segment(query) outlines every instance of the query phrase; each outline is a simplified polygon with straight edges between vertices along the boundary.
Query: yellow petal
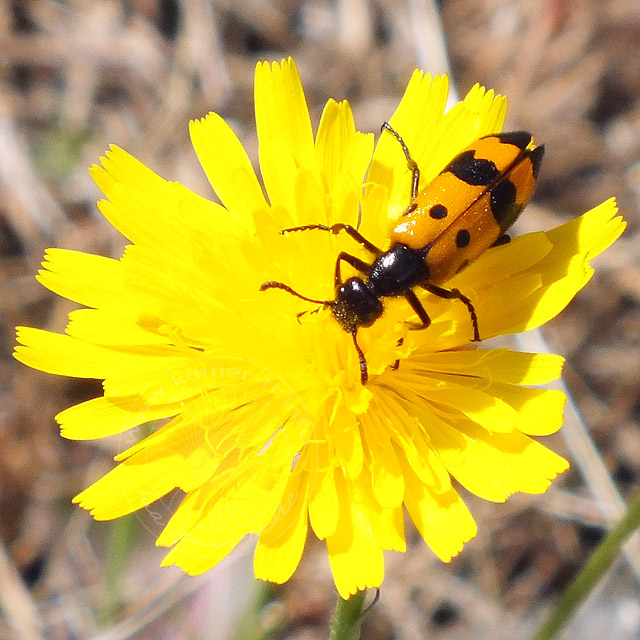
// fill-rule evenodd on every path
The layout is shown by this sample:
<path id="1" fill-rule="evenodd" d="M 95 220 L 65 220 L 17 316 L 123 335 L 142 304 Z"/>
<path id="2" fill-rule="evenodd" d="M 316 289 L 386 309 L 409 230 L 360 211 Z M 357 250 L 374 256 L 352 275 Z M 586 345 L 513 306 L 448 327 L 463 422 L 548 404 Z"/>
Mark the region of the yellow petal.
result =
<path id="1" fill-rule="evenodd" d="M 453 477 L 471 492 L 486 500 L 501 502 L 517 491 L 534 494 L 544 492 L 554 477 L 569 467 L 564 459 L 528 437 L 516 431 L 509 433 L 488 433 L 470 421 L 458 420 L 455 428 L 425 409 L 420 417 L 431 438 L 433 448 Z"/>
<path id="2" fill-rule="evenodd" d="M 184 538 L 166 555 L 161 564 L 163 567 L 176 565 L 189 575 L 198 575 L 214 567 L 231 552 L 245 535 L 242 531 L 236 530 L 232 532 L 215 530 L 207 527 L 194 527 L 192 532 Z M 158 540 L 155 544 L 162 546 Z"/>
<path id="3" fill-rule="evenodd" d="M 434 493 L 419 480 L 412 470 L 411 465 L 403 460 L 403 468 L 407 485 L 407 497 L 405 501 L 408 513 L 425 541 L 439 558 L 445 562 L 449 561 L 460 552 L 464 544 L 475 536 L 477 532 L 477 527 L 469 511 L 455 489 L 451 488 L 443 493 Z"/>
<path id="4" fill-rule="evenodd" d="M 370 163 L 373 149 L 373 135 L 357 132 L 350 106 L 346 101 L 338 103 L 330 99 L 323 110 L 316 138 L 316 155 L 324 189 L 328 196 L 331 213 L 326 223 L 342 222 L 357 223 L 359 196 L 366 173 Z"/>
<path id="5" fill-rule="evenodd" d="M 548 263 L 561 263 L 567 256 L 578 255 L 584 255 L 586 260 L 591 260 L 610 246 L 624 231 L 626 227 L 626 223 L 618 213 L 616 198 L 610 198 L 581 216 L 545 233 L 554 246 L 554 254 L 549 258 Z"/>
<path id="6" fill-rule="evenodd" d="M 468 93 L 463 100 L 453 105 L 442 118 L 437 129 L 433 133 L 431 139 L 426 141 L 430 153 L 422 160 L 417 159 L 418 164 L 424 175 L 424 182 L 420 185 L 425 186 L 459 153 L 473 142 L 484 135 L 501 131 L 506 112 L 506 100 L 503 96 L 495 94 L 493 90 L 487 90 L 479 85 L 475 85 Z"/>
<path id="7" fill-rule="evenodd" d="M 384 576 L 384 566 L 382 552 L 372 538 L 369 519 L 354 501 L 344 480 L 340 478 L 338 485 L 338 495 L 340 496 L 339 521 L 335 534 L 327 538 L 327 549 L 336 587 L 342 598 L 347 599 L 357 591 L 380 586 Z"/>
<path id="8" fill-rule="evenodd" d="M 272 518 L 288 479 L 291 460 L 289 448 L 284 440 L 276 436 L 270 446 L 267 456 L 254 457 L 245 464 L 239 461 L 234 465 L 227 465 L 214 475 L 206 492 L 191 492 L 177 510 L 158 539 L 156 544 L 164 546 L 178 542 L 163 560 L 164 567 L 175 563 L 192 576 L 214 567 L 235 545 L 247 533 L 262 531 Z M 198 496 L 199 500 L 194 500 L 193 496 Z"/>
<path id="9" fill-rule="evenodd" d="M 191 478 L 195 473 L 201 477 L 208 471 L 202 465 L 202 457 L 197 455 L 197 464 L 190 464 L 189 458 L 184 456 L 178 447 L 169 447 L 165 449 L 148 449 L 138 453 L 121 463 L 106 475 L 74 498 L 74 502 L 90 512 L 96 520 L 109 520 L 131 513 L 152 503 L 183 483 L 185 478 Z M 188 433 L 181 436 L 188 440 Z"/>
<path id="10" fill-rule="evenodd" d="M 479 328 L 481 339 L 485 340 L 495 336 L 524 331 L 529 323 L 543 292 L 543 278 L 541 273 L 525 271 L 491 288 L 486 294 L 478 294 L 472 297 L 472 301 L 479 319 Z M 455 311 L 459 314 L 466 312 L 456 305 Z"/>
<path id="11" fill-rule="evenodd" d="M 424 484 L 437 493 L 445 492 L 451 487 L 451 483 L 449 474 L 430 446 L 430 440 L 428 434 L 415 416 L 409 414 L 399 400 L 389 391 L 377 393 L 364 423 L 367 427 L 370 422 L 380 422 L 389 432 L 393 441 L 409 462 L 414 472 Z"/>
<path id="12" fill-rule="evenodd" d="M 132 364 L 137 364 L 140 359 L 134 356 L 128 359 L 125 354 L 115 353 L 105 348 L 64 335 L 27 327 L 17 327 L 17 340 L 20 346 L 15 347 L 14 357 L 22 363 L 45 372 L 60 375 L 75 377 L 96 378 L 105 378 L 112 368 L 119 370 L 127 364 L 127 359 Z"/>
<path id="13" fill-rule="evenodd" d="M 405 385 L 404 395 L 411 400 L 413 406 L 419 407 L 427 402 L 433 405 L 436 412 L 444 411 L 453 415 L 461 413 L 490 432 L 509 432 L 514 429 L 517 419 L 517 415 L 514 409 L 499 398 L 479 389 L 487 384 L 482 380 L 457 376 L 449 376 L 445 374 L 432 378 L 403 373 L 399 371 L 396 380 L 399 385 Z M 411 409 L 410 404 L 405 403 L 406 410 L 410 413 Z"/>
<path id="14" fill-rule="evenodd" d="M 74 440 L 87 440 L 112 436 L 151 421 L 174 416 L 180 411 L 180 404 L 168 405 L 152 408 L 140 397 L 113 399 L 101 397 L 87 401 L 64 410 L 55 417 L 61 428 L 61 435 L 66 438 Z"/>
<path id="15" fill-rule="evenodd" d="M 191 139 L 199 160 L 215 192 L 231 215 L 240 216 L 245 224 L 252 225 L 253 213 L 266 205 L 262 190 L 245 150 L 230 126 L 217 113 L 210 113 L 204 118 L 190 122 Z"/>
<path id="16" fill-rule="evenodd" d="M 389 432 L 381 422 L 374 419 L 369 415 L 365 415 L 361 419 L 364 437 L 371 461 L 369 465 L 373 494 L 376 500 L 382 507 L 393 508 L 401 505 L 404 497 L 404 479 L 398 458 L 393 447 Z"/>
<path id="17" fill-rule="evenodd" d="M 297 167 L 306 167 L 315 171 L 315 157 L 312 130 L 306 101 L 295 63 L 290 58 L 278 64 L 258 63 L 255 74 L 255 97 L 256 123 L 260 146 L 259 151 L 261 172 L 271 204 L 281 204 L 292 211 L 296 211 L 293 197 L 294 179 Z"/>
<path id="18" fill-rule="evenodd" d="M 450 286 L 460 288 L 466 292 L 470 289 L 476 291 L 476 298 L 483 298 L 487 295 L 493 295 L 500 298 L 500 287 L 516 275 L 525 274 L 529 271 L 535 271 L 542 260 L 552 252 L 553 244 L 544 232 L 535 232 L 516 237 L 506 244 L 490 248 L 450 281 Z M 473 301 L 478 304 L 483 301 L 478 299 Z M 496 287 L 495 292 L 491 287 Z"/>
<path id="19" fill-rule="evenodd" d="M 523 433 L 536 436 L 545 436 L 556 432 L 563 424 L 563 411 L 566 400 L 565 394 L 560 391 L 543 389 L 531 389 L 496 383 L 492 383 L 488 391 L 500 398 L 514 408 L 517 414 L 516 428 Z"/>
<path id="20" fill-rule="evenodd" d="M 264 451 L 233 452 L 220 461 L 206 486 L 207 490 L 198 500 L 186 499 L 167 524 L 157 541 L 157 545 L 166 546 L 184 541 L 184 537 L 220 538 L 228 534 L 234 538 L 236 534 L 262 531 L 272 518 L 289 476 L 293 455 L 289 444 L 280 432 Z"/>
<path id="21" fill-rule="evenodd" d="M 342 407 L 339 407 L 333 420 L 334 431 L 333 436 L 335 452 L 343 468 L 350 479 L 357 478 L 361 472 L 364 458 L 362 442 L 357 419 L 351 412 L 347 411 Z"/>
<path id="22" fill-rule="evenodd" d="M 617 212 L 616 200 L 611 198 L 589 212 L 543 235 L 552 248 L 514 278 L 511 269 L 511 258 L 515 251 L 524 254 L 540 253 L 540 234 L 528 234 L 515 239 L 512 247 L 508 246 L 496 248 L 493 257 L 503 259 L 503 267 L 494 266 L 496 272 L 511 277 L 505 282 L 495 282 L 495 278 L 490 275 L 487 281 L 493 283 L 485 289 L 481 283 L 473 304 L 484 328 L 483 337 L 504 333 L 515 333 L 535 328 L 548 321 L 562 311 L 575 295 L 589 280 L 594 272 L 589 262 L 618 238 L 627 226 Z M 465 278 L 477 276 L 481 279 L 482 257 L 463 272 Z M 506 250 L 498 253 L 498 249 Z"/>
<path id="23" fill-rule="evenodd" d="M 335 472 L 333 466 L 329 466 L 329 461 L 325 447 L 319 446 L 310 450 L 310 455 L 313 459 L 314 449 L 317 454 L 317 466 L 312 466 L 312 479 L 310 491 L 309 510 L 309 519 L 314 532 L 319 539 L 323 539 L 334 534 L 338 525 L 339 501 L 335 481 Z"/>
<path id="24" fill-rule="evenodd" d="M 103 306 L 118 306 L 121 302 L 124 283 L 121 263 L 117 260 L 70 250 L 56 249 L 48 249 L 45 254 L 43 268 L 36 277 L 40 283 L 55 293 L 70 300 L 89 307 L 97 308 Z"/>
<path id="25" fill-rule="evenodd" d="M 272 520 L 261 533 L 256 548 L 254 559 L 254 572 L 257 578 L 281 584 L 289 579 L 299 564 L 305 544 L 308 527 L 307 505 L 308 489 L 308 474 L 304 472 L 293 472 L 289 479 L 280 504 Z"/>
<path id="26" fill-rule="evenodd" d="M 175 349 L 162 354 L 156 349 L 148 348 L 144 358 L 131 355 L 131 363 L 128 368 L 122 367 L 109 371 L 104 385 L 106 396 L 128 397 L 137 393 L 151 404 L 167 404 L 186 400 L 215 387 L 226 386 L 237 386 L 240 375 L 235 375 L 245 363 L 241 359 L 222 356 L 208 356 L 195 349 Z M 256 369 L 257 379 L 250 374 L 246 376 L 248 388 L 257 388 L 264 380 L 265 374 Z M 140 380 L 145 380 L 145 386 L 141 387 Z M 120 363 L 125 359 L 120 353 Z M 248 366 L 250 371 L 255 368 Z"/>
<path id="27" fill-rule="evenodd" d="M 325 193 L 321 181 L 318 177 L 316 172 L 312 171 L 305 167 L 300 167 L 292 179 L 294 203 L 294 210 L 298 212 L 300 221 L 310 222 L 313 224 L 319 223 L 323 224 L 330 222 L 328 212 L 327 201 L 325 201 Z M 329 235 L 315 229 L 315 234 L 320 233 L 320 240 L 324 234 L 326 240 L 331 240 Z"/>
<path id="28" fill-rule="evenodd" d="M 127 347 L 157 345 L 170 346 L 170 337 L 165 334 L 159 333 L 158 327 L 149 321 L 145 323 L 139 322 L 138 316 L 127 313 L 125 309 L 112 308 L 108 310 L 80 309 L 69 314 L 70 322 L 66 330 L 68 335 L 83 341 L 90 342 L 97 345 Z"/>
<path id="29" fill-rule="evenodd" d="M 458 374 L 462 376 L 475 376 L 493 381 L 525 385 L 536 385 L 551 382 L 560 376 L 564 359 L 558 355 L 517 352 L 504 348 L 499 349 L 431 352 L 424 349 L 413 353 L 407 365 L 413 371 L 423 374 L 443 373 L 448 374 Z"/>
<path id="30" fill-rule="evenodd" d="M 354 518 L 363 523 L 368 520 L 372 537 L 376 545 L 382 549 L 403 552 L 407 549 L 404 534 L 404 527 L 403 510 L 401 506 L 387 507 L 381 506 L 372 491 L 372 482 L 367 473 L 363 473 L 353 484 L 353 500 L 352 505 Z"/>
<path id="31" fill-rule="evenodd" d="M 157 251 L 172 255 L 176 254 L 176 246 L 190 246 L 194 236 L 198 237 L 210 230 L 215 231 L 214 239 L 224 237 L 223 231 L 237 235 L 237 226 L 224 208 L 213 202 L 199 196 L 180 184 L 166 181 L 120 148 L 113 146 L 101 160 L 103 167 L 95 165 L 90 170 L 93 179 L 108 199 L 98 203 L 101 213 L 126 237 L 134 243 L 153 247 Z"/>

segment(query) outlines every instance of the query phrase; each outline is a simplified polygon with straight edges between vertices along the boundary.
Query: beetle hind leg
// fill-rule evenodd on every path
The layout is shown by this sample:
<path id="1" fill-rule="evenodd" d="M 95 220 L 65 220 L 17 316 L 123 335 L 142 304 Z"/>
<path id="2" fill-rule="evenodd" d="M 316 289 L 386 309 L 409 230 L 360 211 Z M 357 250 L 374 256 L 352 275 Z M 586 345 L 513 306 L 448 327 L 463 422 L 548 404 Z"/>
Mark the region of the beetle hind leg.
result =
<path id="1" fill-rule="evenodd" d="M 436 285 L 424 284 L 422 287 L 431 293 L 439 297 L 446 299 L 455 299 L 459 300 L 465 304 L 469 312 L 471 318 L 474 334 L 473 341 L 477 342 L 481 340 L 479 331 L 477 314 L 471 300 L 457 289 L 452 289 L 450 290 L 442 288 Z"/>

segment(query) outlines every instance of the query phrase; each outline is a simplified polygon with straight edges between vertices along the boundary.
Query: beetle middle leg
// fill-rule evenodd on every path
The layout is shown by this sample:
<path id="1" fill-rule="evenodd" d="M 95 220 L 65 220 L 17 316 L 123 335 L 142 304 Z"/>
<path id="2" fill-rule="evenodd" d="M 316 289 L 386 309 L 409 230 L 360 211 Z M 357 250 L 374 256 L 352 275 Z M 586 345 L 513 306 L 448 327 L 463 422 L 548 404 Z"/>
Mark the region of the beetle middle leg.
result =
<path id="1" fill-rule="evenodd" d="M 431 324 L 431 320 L 425 309 L 413 290 L 409 290 L 404 296 L 407 300 L 414 311 L 418 316 L 422 323 L 408 323 L 408 325 L 411 329 L 420 330 L 428 328 Z"/>

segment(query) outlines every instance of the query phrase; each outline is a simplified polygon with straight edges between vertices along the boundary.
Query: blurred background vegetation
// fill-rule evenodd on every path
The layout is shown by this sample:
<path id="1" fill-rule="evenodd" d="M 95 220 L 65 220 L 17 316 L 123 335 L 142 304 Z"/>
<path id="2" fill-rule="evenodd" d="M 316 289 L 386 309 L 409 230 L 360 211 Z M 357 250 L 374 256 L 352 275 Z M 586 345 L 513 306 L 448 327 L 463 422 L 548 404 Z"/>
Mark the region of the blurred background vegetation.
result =
<path id="1" fill-rule="evenodd" d="M 450 566 L 438 562 L 417 535 L 410 535 L 407 554 L 389 554 L 381 600 L 367 616 L 364 639 L 527 638 L 615 518 L 616 490 L 626 499 L 636 491 L 640 476 L 640 6 L 637 0 L 95 0 L 0 0 L 0 403 L 0 639 L 124 639 L 325 638 L 335 596 L 323 545 L 312 541 L 293 580 L 281 588 L 264 588 L 252 579 L 250 542 L 208 575 L 195 579 L 158 566 L 163 552 L 153 547 L 155 538 L 179 497 L 117 523 L 96 523 L 70 504 L 71 497 L 110 468 L 120 442 L 73 443 L 60 439 L 53 416 L 67 406 L 101 394 L 98 383 L 58 378 L 24 368 L 11 359 L 16 323 L 61 331 L 73 305 L 46 292 L 34 279 L 45 248 L 55 246 L 119 257 L 125 242 L 97 213 L 98 192 L 86 170 L 114 142 L 168 179 L 180 181 L 207 197 L 213 197 L 188 140 L 188 121 L 215 110 L 229 120 L 256 161 L 252 85 L 255 62 L 293 56 L 298 65 L 315 125 L 328 97 L 351 101 L 359 130 L 376 132 L 394 109 L 414 67 L 449 73 L 462 96 L 477 81 L 509 96 L 508 128 L 528 129 L 547 149 L 535 201 L 521 220 L 520 231 L 550 228 L 616 195 L 629 227 L 624 237 L 598 261 L 596 278 L 543 334 L 551 350 L 568 358 L 565 379 L 580 414 L 568 412 L 573 428 L 544 442 L 571 459 L 573 466 L 545 496 L 515 496 L 502 506 L 467 498 L 481 533 Z M 633 545 L 569 629 L 569 638 L 640 638 L 640 547 Z M 526 338 L 521 348 L 537 349 Z M 591 437 L 600 454 L 589 449 Z"/>

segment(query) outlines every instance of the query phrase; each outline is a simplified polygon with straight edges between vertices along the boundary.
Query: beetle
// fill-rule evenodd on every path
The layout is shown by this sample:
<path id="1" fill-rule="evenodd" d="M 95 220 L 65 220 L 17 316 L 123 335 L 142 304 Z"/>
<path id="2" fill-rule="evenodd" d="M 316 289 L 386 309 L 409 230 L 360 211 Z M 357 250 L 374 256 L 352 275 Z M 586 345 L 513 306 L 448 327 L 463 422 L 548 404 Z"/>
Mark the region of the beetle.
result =
<path id="1" fill-rule="evenodd" d="M 353 225 L 338 223 L 332 225 L 312 224 L 281 230 L 281 234 L 320 229 L 337 235 L 343 231 L 372 255 L 372 262 L 368 262 L 344 251 L 337 256 L 334 272 L 335 297 L 331 300 L 318 300 L 304 296 L 282 282 L 266 281 L 259 290 L 280 289 L 303 300 L 322 305 L 330 310 L 341 327 L 352 337 L 359 361 L 362 385 L 369 379 L 365 356 L 357 341 L 358 328 L 371 326 L 384 312 L 383 298 L 404 296 L 420 321 L 409 326 L 413 329 L 426 329 L 432 321 L 413 289 L 419 287 L 441 298 L 458 300 L 467 306 L 473 329 L 473 341 L 481 340 L 477 315 L 471 300 L 457 289 L 440 287 L 489 248 L 510 241 L 506 233 L 532 197 L 544 152 L 544 145 L 534 145 L 531 133 L 519 131 L 492 134 L 479 138 L 460 153 L 423 189 L 419 190 L 420 171 L 404 140 L 387 121 L 380 127 L 394 136 L 403 150 L 411 176 L 410 202 L 389 233 L 389 249 L 383 250 L 367 240 Z M 342 280 L 343 262 L 361 274 Z"/>

